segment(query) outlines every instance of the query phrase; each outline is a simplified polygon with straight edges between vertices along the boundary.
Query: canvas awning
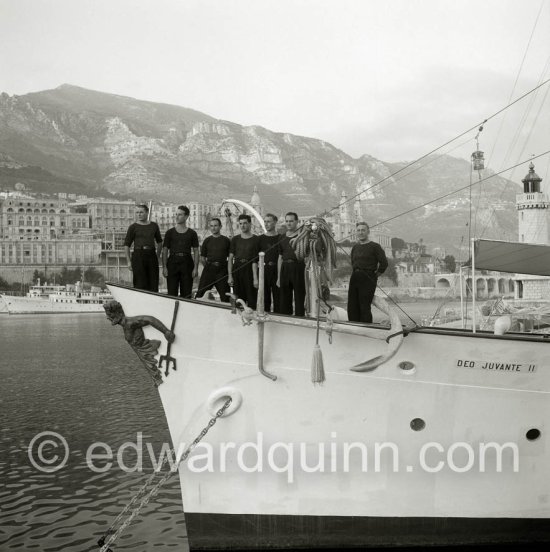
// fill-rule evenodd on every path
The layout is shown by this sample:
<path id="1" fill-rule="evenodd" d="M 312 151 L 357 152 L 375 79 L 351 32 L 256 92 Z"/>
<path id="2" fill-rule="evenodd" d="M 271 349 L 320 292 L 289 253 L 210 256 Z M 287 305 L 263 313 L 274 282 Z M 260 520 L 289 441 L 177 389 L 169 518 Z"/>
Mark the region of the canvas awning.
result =
<path id="1" fill-rule="evenodd" d="M 474 252 L 475 256 L 475 269 L 480 269 L 523 274 L 529 274 L 545 276 L 550 276 L 550 245 L 543 245 L 491 240 L 476 240 Z M 471 265 L 471 259 L 468 264 Z"/>

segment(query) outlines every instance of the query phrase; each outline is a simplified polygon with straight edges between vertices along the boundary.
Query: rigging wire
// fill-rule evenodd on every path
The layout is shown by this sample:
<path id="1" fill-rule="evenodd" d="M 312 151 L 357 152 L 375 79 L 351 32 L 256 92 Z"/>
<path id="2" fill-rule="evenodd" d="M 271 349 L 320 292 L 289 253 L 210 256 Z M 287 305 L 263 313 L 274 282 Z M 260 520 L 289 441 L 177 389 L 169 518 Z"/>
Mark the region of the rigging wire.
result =
<path id="1" fill-rule="evenodd" d="M 537 112 L 531 125 L 527 135 L 524 141 L 523 147 L 518 155 L 518 158 L 523 156 L 523 155 L 531 137 L 534 127 L 534 123 L 539 117 L 543 107 L 546 102 L 550 88 L 547 88 L 543 98 L 540 104 Z M 550 56 L 548 59 L 546 68 L 550 68 Z M 536 95 L 533 97 L 536 98 Z"/>
<path id="2" fill-rule="evenodd" d="M 433 163 L 438 160 L 442 157 L 449 154 L 459 148 L 471 141 L 471 138 L 467 138 L 466 140 L 457 145 L 451 149 L 436 156 L 431 157 L 424 163 L 419 165 L 415 168 L 408 172 L 400 176 L 392 181 L 385 182 L 381 189 L 394 184 L 401 181 L 409 176 Z M 359 195 L 364 192 L 369 190 L 371 188 L 367 188 L 358 194 Z M 344 205 L 344 201 L 340 206 Z"/>
<path id="3" fill-rule="evenodd" d="M 510 102 L 515 91 L 521 73 L 523 68 L 524 63 L 528 53 L 532 39 L 534 35 L 541 13 L 544 6 L 545 0 L 541 0 L 541 4 L 537 15 L 529 38 L 527 43 L 526 48 L 511 91 L 508 100 Z M 488 157 L 488 163 L 492 158 L 496 145 L 500 137 L 503 125 L 506 119 L 506 113 L 501 121 L 497 134 L 496 140 L 494 141 L 493 146 L 490 153 Z"/>
<path id="4" fill-rule="evenodd" d="M 392 220 L 394 220 L 402 216 L 455 194 L 477 184 L 481 183 L 513 169 L 526 163 L 544 156 L 550 153 L 550 150 L 531 157 L 511 166 L 483 178 L 478 181 L 456 189 L 431 200 L 401 212 L 389 218 L 377 223 L 368 226 L 371 230 L 376 227 L 381 226 Z M 337 244 L 345 241 L 352 237 L 355 233 L 351 232 L 350 233 L 336 241 Z"/>
<path id="5" fill-rule="evenodd" d="M 481 236 L 483 236 L 489 225 L 496 211 L 496 207 L 500 202 L 509 185 L 512 180 L 512 173 L 503 187 L 499 195 L 498 200 L 493 208 L 492 208 L 490 216 L 489 216 L 481 233 Z M 547 97 L 549 88 L 547 90 L 544 97 L 529 132 L 529 138 L 531 134 L 534 127 L 534 122 L 538 117 Z M 539 78 L 540 83 L 550 68 L 550 56 L 549 56 Z M 527 138 L 524 142 L 524 145 L 518 158 L 522 155 L 525 149 L 527 142 Z M 525 123 L 525 113 L 523 118 L 522 116 L 522 122 L 519 128 Z M 506 156 L 511 155 L 511 148 L 509 148 Z M 517 140 L 515 137 L 514 144 Z"/>
<path id="6" fill-rule="evenodd" d="M 469 212 L 468 235 L 468 242 L 469 244 L 471 239 L 472 225 L 472 198 L 473 176 L 473 163 L 470 163 L 469 186 Z"/>
<path id="7" fill-rule="evenodd" d="M 380 222 L 370 226 L 371 229 L 386 223 L 399 217 L 431 204 L 464 190 L 473 185 L 474 184 L 470 184 L 462 187 L 419 205 Z M 502 170 L 480 180 L 478 183 L 486 181 L 492 178 L 515 168 L 521 165 L 550 153 L 550 149 L 531 158 L 520 162 L 512 166 Z"/>
<path id="8" fill-rule="evenodd" d="M 535 103 L 539 91 L 531 96 L 521 118 L 520 122 L 517 127 L 512 140 L 505 155 L 505 158 L 510 158 L 520 139 L 522 131 L 527 122 L 530 113 Z M 549 56 L 539 78 L 539 82 L 543 79 L 550 67 L 550 56 Z M 518 154 L 517 159 L 520 158 L 526 145 L 527 137 L 524 141 L 524 145 L 522 151 Z M 536 118 L 531 122 L 531 129 L 533 128 Z"/>
<path id="9" fill-rule="evenodd" d="M 342 202 L 328 210 L 329 213 L 338 209 L 343 205 L 355 199 L 360 195 L 368 191 L 386 181 L 422 160 L 462 137 L 468 134 L 482 125 L 486 123 L 528 96 L 543 86 L 550 82 L 550 77 L 543 82 L 539 84 L 513 101 L 489 116 L 481 122 L 468 129 L 434 149 L 423 155 L 414 161 L 409 163 L 400 169 L 376 182 L 374 184 Z"/>

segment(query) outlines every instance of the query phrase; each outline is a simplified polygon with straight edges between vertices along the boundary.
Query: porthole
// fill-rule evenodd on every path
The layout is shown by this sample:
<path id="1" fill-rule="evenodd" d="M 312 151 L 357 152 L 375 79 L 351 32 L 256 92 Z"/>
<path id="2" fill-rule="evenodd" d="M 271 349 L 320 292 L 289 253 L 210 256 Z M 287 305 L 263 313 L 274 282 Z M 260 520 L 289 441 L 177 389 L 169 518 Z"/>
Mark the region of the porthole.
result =
<path id="1" fill-rule="evenodd" d="M 526 432 L 526 436 L 527 440 L 532 441 L 538 440 L 540 438 L 541 434 L 540 430 L 536 429 L 537 428 L 532 428 Z"/>
<path id="2" fill-rule="evenodd" d="M 420 431 L 424 429 L 426 425 L 425 421 L 423 419 L 419 418 L 415 418 L 410 422 L 410 426 L 412 430 L 416 431 Z"/>

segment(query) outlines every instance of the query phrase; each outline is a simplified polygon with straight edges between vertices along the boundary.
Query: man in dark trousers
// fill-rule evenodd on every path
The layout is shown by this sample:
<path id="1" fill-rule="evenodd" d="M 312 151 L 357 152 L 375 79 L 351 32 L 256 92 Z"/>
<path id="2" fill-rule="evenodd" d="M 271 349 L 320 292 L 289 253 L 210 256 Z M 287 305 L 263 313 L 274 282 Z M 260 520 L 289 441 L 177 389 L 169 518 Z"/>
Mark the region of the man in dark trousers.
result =
<path id="1" fill-rule="evenodd" d="M 266 232 L 259 237 L 260 251 L 265 253 L 264 262 L 264 304 L 266 312 L 270 312 L 273 304 L 273 312 L 277 313 L 280 312 L 280 291 L 277 285 L 278 275 L 278 258 L 279 254 L 278 245 L 281 237 L 276 230 L 277 218 L 273 213 L 265 214 L 264 221 Z"/>
<path id="2" fill-rule="evenodd" d="M 136 205 L 137 221 L 129 226 L 125 239 L 124 244 L 128 268 L 132 272 L 133 278 L 133 286 L 138 289 L 158 292 L 159 280 L 159 261 L 162 239 L 158 225 L 154 222 L 148 220 L 149 209 L 147 205 Z M 130 248 L 133 243 L 133 251 L 130 255 Z"/>
<path id="3" fill-rule="evenodd" d="M 230 286 L 234 285 L 234 292 L 237 298 L 243 299 L 250 308 L 255 309 L 257 300 L 259 237 L 251 233 L 251 216 L 242 213 L 238 218 L 240 230 L 240 235 L 235 235 L 231 241 L 228 263 L 228 282 Z"/>
<path id="4" fill-rule="evenodd" d="M 388 263 L 386 256 L 382 247 L 377 243 L 369 240 L 369 225 L 363 221 L 356 224 L 357 242 L 352 248 L 351 255 L 352 272 L 349 284 L 347 309 L 349 321 L 372 323 L 371 305 L 376 289 L 378 276 L 386 270 Z"/>
<path id="5" fill-rule="evenodd" d="M 294 303 L 294 314 L 297 316 L 305 316 L 305 299 L 306 295 L 305 286 L 305 264 L 303 260 L 298 260 L 294 250 L 289 241 L 298 235 L 298 215 L 293 212 L 288 212 L 285 216 L 285 224 L 287 228 L 287 232 L 281 239 L 279 243 L 278 274 L 278 283 L 280 290 L 280 313 L 289 315 L 293 315 L 293 301 Z"/>
<path id="6" fill-rule="evenodd" d="M 162 252 L 162 258 L 163 274 L 167 280 L 168 295 L 191 298 L 193 279 L 197 276 L 198 268 L 198 251 L 199 245 L 197 233 L 186 224 L 190 212 L 187 206 L 182 205 L 177 208 L 176 215 L 176 225 L 168 230 L 165 235 Z"/>
<path id="7" fill-rule="evenodd" d="M 229 302 L 228 294 L 230 290 L 228 282 L 227 262 L 230 248 L 230 239 L 221 234 L 221 222 L 219 218 L 211 218 L 209 225 L 211 233 L 203 242 L 200 249 L 200 258 L 203 268 L 198 287 L 196 298 L 203 297 L 205 293 L 215 286 L 222 302 Z"/>

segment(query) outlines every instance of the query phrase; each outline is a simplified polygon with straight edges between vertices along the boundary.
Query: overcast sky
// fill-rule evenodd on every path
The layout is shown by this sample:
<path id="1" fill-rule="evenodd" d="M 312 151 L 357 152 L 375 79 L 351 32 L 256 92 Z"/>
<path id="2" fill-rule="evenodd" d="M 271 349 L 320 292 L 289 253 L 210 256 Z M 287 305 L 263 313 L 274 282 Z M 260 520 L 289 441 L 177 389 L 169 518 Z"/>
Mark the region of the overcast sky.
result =
<path id="1" fill-rule="evenodd" d="M 182 105 L 224 120 L 325 139 L 354 157 L 367 153 L 384 161 L 413 160 L 488 117 L 550 76 L 550 0 L 21 0 L 0 0 L 0 90 L 12 95 L 53 88 L 63 83 L 155 101 Z M 487 125 L 480 142 L 494 171 L 550 149 L 550 85 L 545 86 Z M 474 146 L 473 132 L 447 149 L 452 155 L 468 157 Z M 537 161 L 537 171 L 545 177 L 549 162 L 549 155 Z M 450 150 L 466 140 L 464 147 Z"/>

